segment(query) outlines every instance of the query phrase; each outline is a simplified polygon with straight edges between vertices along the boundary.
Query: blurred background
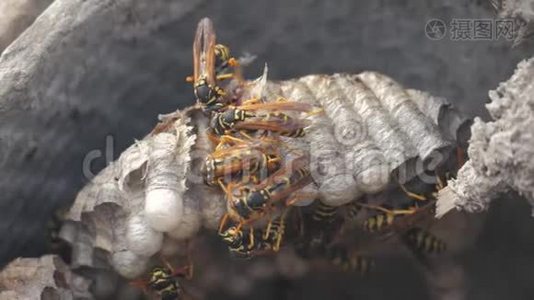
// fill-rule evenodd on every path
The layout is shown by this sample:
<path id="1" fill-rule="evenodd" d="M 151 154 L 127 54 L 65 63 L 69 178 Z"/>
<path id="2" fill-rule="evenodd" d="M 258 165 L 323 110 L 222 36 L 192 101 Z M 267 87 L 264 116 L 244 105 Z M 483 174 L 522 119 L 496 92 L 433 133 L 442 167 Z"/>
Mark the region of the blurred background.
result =
<path id="1" fill-rule="evenodd" d="M 258 57 L 245 71 L 246 78 L 259 76 L 265 62 L 269 64 L 269 79 L 281 80 L 309 74 L 346 72 L 357 73 L 366 70 L 375 70 L 387 74 L 407 87 L 423 90 L 448 99 L 467 115 L 489 120 L 483 104 L 488 101 L 488 91 L 511 76 L 518 62 L 533 55 L 534 46 L 529 40 L 515 47 L 505 38 L 485 40 L 453 40 L 450 23 L 454 19 L 497 19 L 495 13 L 487 1 L 459 0 L 426 1 L 422 0 L 327 1 L 303 0 L 244 1 L 167 1 L 159 0 L 150 3 L 141 1 L 80 1 L 79 10 L 67 11 L 74 18 L 76 31 L 52 31 L 44 26 L 26 32 L 0 57 L 0 67 L 13 65 L 25 56 L 16 55 L 46 35 L 62 35 L 61 42 L 46 48 L 46 63 L 42 63 L 30 82 L 25 98 L 12 94 L 14 102 L 5 104 L 0 111 L 0 164 L 4 178 L 0 183 L 0 259 L 2 265 L 17 256 L 36 256 L 46 251 L 44 228 L 54 209 L 70 204 L 81 187 L 90 180 L 91 174 L 83 174 L 82 166 L 88 154 L 95 156 L 90 166 L 94 175 L 128 146 L 148 133 L 157 121 L 157 115 L 193 104 L 192 87 L 183 81 L 192 71 L 191 47 L 195 28 L 199 19 L 207 15 L 214 21 L 219 41 L 230 46 L 235 55 L 252 54 Z M 470 245 L 455 258 L 465 269 L 467 299 L 534 299 L 534 223 L 528 206 L 518 195 L 504 195 L 489 212 L 479 232 L 477 227 L 469 234 Z M 400 256 L 390 258 L 374 277 L 364 278 L 342 274 L 310 274 L 296 282 L 280 279 L 258 283 L 251 293 L 239 299 L 324 299 L 328 297 L 340 299 L 426 299 L 430 297 L 421 272 L 412 261 Z M 430 39 L 424 29 L 431 18 L 444 21 L 447 32 L 441 40 Z M 33 21 L 31 16 L 11 31 L 20 32 Z M 39 19 L 40 24 L 67 26 L 58 20 Z M 11 7 L 6 0 L 3 12 L 7 15 Z M 12 82 L 3 80 L 4 88 Z M 27 55 L 27 60 L 40 59 Z M 63 5 L 57 0 L 52 6 Z M 220 294 L 212 299 L 224 299 Z"/>

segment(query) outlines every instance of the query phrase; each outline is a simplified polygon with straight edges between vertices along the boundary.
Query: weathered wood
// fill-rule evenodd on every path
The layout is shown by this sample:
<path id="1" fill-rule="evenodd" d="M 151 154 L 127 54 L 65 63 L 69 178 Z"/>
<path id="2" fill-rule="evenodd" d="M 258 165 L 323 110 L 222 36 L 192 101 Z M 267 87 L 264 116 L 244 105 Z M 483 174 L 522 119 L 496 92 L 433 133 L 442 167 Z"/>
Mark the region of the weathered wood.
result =
<path id="1" fill-rule="evenodd" d="M 534 141 L 533 129 L 534 125 L 534 85 L 534 57 L 519 64 L 515 73 L 509 80 L 500 84 L 498 88 L 488 93 L 492 101 L 486 106 L 494 121 L 485 122 L 477 118 L 471 128 L 472 132 L 469 148 L 469 154 L 470 160 L 460 169 L 457 179 L 450 182 L 449 187 L 440 192 L 437 215 L 442 216 L 455 207 L 470 212 L 478 212 L 488 209 L 490 202 L 509 189 L 514 190 L 527 199 L 534 207 Z"/>
<path id="2" fill-rule="evenodd" d="M 32 24 L 35 19 L 53 0 L 4 0 L 0 2 L 0 53 L 27 28 Z"/>

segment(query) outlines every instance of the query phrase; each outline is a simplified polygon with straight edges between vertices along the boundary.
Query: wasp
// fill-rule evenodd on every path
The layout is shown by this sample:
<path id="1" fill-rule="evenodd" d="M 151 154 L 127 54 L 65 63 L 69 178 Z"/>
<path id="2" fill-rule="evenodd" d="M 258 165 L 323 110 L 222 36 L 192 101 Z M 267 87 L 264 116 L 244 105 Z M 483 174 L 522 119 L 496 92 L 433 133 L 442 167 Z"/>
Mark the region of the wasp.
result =
<path id="1" fill-rule="evenodd" d="M 394 209 L 387 205 L 380 206 L 376 206 L 359 203 L 358 205 L 365 208 L 368 208 L 379 211 L 376 214 L 366 219 L 363 223 L 363 227 L 364 231 L 371 232 L 375 232 L 383 230 L 386 227 L 393 225 L 397 221 L 399 217 L 404 216 L 411 215 L 416 213 L 418 208 L 415 206 L 410 205 L 402 209 Z"/>
<path id="2" fill-rule="evenodd" d="M 248 182 L 248 178 L 251 177 L 253 181 L 257 183 L 276 171 L 281 166 L 282 160 L 282 156 L 279 145 L 280 141 L 272 138 L 264 137 L 250 141 L 245 140 L 226 135 L 222 137 L 218 148 L 222 148 L 222 146 L 229 143 L 225 141 L 230 141 L 230 147 L 219 149 L 206 157 L 204 168 L 204 176 L 206 184 L 211 185 L 219 184 L 224 189 L 223 185 L 227 176 L 241 175 L 241 182 Z M 229 178 L 231 180 L 236 178 Z"/>
<path id="3" fill-rule="evenodd" d="M 398 222 L 399 226 L 396 227 L 411 228 L 410 224 L 414 224 L 428 213 L 433 211 L 437 196 L 438 191 L 445 187 L 445 183 L 440 176 L 436 176 L 436 182 L 435 189 L 428 193 L 415 193 L 408 190 L 401 183 L 400 186 L 401 190 L 411 199 L 411 202 L 403 206 L 399 209 L 394 209 L 387 205 L 381 206 L 375 206 L 363 204 L 356 204 L 359 206 L 373 209 L 380 212 L 364 221 L 363 226 L 364 230 L 370 232 L 379 231 Z M 411 219 L 403 222 L 399 222 L 399 217 L 413 215 L 405 219 Z"/>
<path id="4" fill-rule="evenodd" d="M 416 252 L 421 253 L 440 253 L 446 250 L 446 243 L 440 239 L 429 232 L 423 229 L 418 227 L 414 227 L 407 231 L 403 236 L 405 242 L 410 248 Z"/>
<path id="5" fill-rule="evenodd" d="M 255 131 L 262 130 L 268 132 L 278 133 L 279 135 L 291 137 L 300 137 L 304 135 L 304 129 L 306 125 L 304 121 L 292 117 L 281 111 L 312 112 L 313 108 L 310 104 L 299 102 L 289 101 L 280 97 L 277 101 L 260 103 L 255 99 L 250 100 L 237 107 L 228 107 L 225 111 L 214 114 L 210 122 L 210 127 L 213 133 L 219 136 L 224 134 L 229 131 Z"/>
<path id="6" fill-rule="evenodd" d="M 302 245 L 308 249 L 304 250 L 311 253 L 319 252 L 323 252 L 324 246 L 330 244 L 338 232 L 340 223 L 336 222 L 337 211 L 337 207 L 328 205 L 319 200 L 318 199 L 313 209 L 309 220 L 305 225 L 310 228 L 306 232 L 305 238 Z"/>
<path id="7" fill-rule="evenodd" d="M 215 71 L 217 75 L 217 79 L 225 79 L 233 76 L 233 74 L 226 73 L 229 68 L 238 68 L 239 64 L 238 60 L 232 56 L 231 56 L 229 47 L 222 44 L 216 44 L 214 49 L 215 61 Z"/>
<path id="8" fill-rule="evenodd" d="M 442 178 L 442 177 L 436 174 L 436 181 L 435 188 L 429 193 L 415 193 L 410 191 L 402 184 L 399 185 L 402 191 L 410 198 L 416 201 L 420 201 L 423 202 L 432 200 L 437 199 L 438 192 L 446 186 L 447 181 L 443 179 Z M 445 179 L 449 179 L 450 175 L 447 173 L 445 177 Z"/>
<path id="9" fill-rule="evenodd" d="M 328 205 L 324 203 L 321 201 L 316 201 L 318 202 L 315 207 L 312 214 L 312 220 L 317 223 L 331 223 L 333 222 L 337 212 L 337 207 Z"/>
<path id="10" fill-rule="evenodd" d="M 191 279 L 193 272 L 193 268 L 192 264 L 182 268 L 175 270 L 170 265 L 166 263 L 166 266 L 156 266 L 150 271 L 147 279 L 136 280 L 131 282 L 132 285 L 140 287 L 146 290 L 147 288 L 157 293 L 161 300 L 177 300 L 181 298 L 184 292 L 180 284 L 177 279 L 180 278 L 184 278 Z"/>
<path id="11" fill-rule="evenodd" d="M 198 102 L 205 111 L 212 111 L 222 109 L 226 104 L 224 98 L 226 92 L 217 85 L 215 69 L 216 59 L 215 51 L 216 49 L 216 37 L 212 22 L 209 18 L 204 18 L 198 24 L 193 45 L 193 51 L 194 71 L 193 78 L 188 78 L 187 81 L 193 81 L 193 87 L 195 96 Z"/>
<path id="12" fill-rule="evenodd" d="M 242 229 L 237 226 L 231 226 L 227 229 L 219 233 L 219 235 L 228 246 L 231 253 L 241 258 L 250 258 L 257 255 L 272 252 L 278 252 L 280 248 L 285 230 L 285 218 L 287 210 L 282 215 L 274 219 L 270 220 L 267 226 L 264 230 L 257 230 L 253 227 Z"/>
<path id="13" fill-rule="evenodd" d="M 311 173 L 307 167 L 295 167 L 290 173 L 284 168 L 282 168 L 257 185 L 251 184 L 240 184 L 234 185 L 231 183 L 226 190 L 229 215 L 228 213 L 226 217 L 230 217 L 235 220 L 246 222 L 260 218 L 271 209 L 271 205 L 281 200 L 285 199 L 286 205 L 291 205 L 305 195 L 295 194 L 295 192 L 312 182 Z"/>
<path id="14" fill-rule="evenodd" d="M 374 269 L 375 265 L 374 259 L 370 257 L 365 256 L 354 253 L 350 253 L 347 249 L 339 246 L 332 246 L 327 249 L 326 254 L 327 259 L 334 265 L 339 267 L 345 271 L 356 271 L 363 275 L 367 275 L 369 273 Z"/>

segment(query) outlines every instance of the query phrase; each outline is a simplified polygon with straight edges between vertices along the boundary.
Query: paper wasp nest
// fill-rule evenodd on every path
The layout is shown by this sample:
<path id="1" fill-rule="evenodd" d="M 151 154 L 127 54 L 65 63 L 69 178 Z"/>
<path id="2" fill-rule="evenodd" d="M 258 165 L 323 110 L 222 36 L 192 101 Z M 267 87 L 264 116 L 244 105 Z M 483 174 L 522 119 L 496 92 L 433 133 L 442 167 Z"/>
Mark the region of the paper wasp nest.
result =
<path id="1" fill-rule="evenodd" d="M 195 235 L 202 227 L 215 230 L 226 208 L 222 192 L 204 185 L 199 169 L 206 155 L 213 149 L 205 134 L 209 120 L 197 109 L 193 107 L 164 116 L 154 132 L 124 151 L 119 159 L 105 169 L 78 194 L 61 234 L 73 247 L 73 266 L 97 266 L 110 263 L 117 272 L 128 278 L 140 276 L 145 270 L 152 256 L 161 251 L 173 253 L 182 247 L 181 242 Z M 412 178 L 425 168 L 432 168 L 439 160 L 446 159 L 457 140 L 465 141 L 469 123 L 447 101 L 416 90 L 407 90 L 387 76 L 372 71 L 359 74 L 312 75 L 292 80 L 268 83 L 265 76 L 251 85 L 250 91 L 258 91 L 269 100 L 282 96 L 294 101 L 307 101 L 322 108 L 323 112 L 309 116 L 310 124 L 302 141 L 291 141 L 291 145 L 310 154 L 312 175 L 323 202 L 338 206 L 357 199 L 363 195 L 382 191 L 393 177 L 403 180 Z"/>

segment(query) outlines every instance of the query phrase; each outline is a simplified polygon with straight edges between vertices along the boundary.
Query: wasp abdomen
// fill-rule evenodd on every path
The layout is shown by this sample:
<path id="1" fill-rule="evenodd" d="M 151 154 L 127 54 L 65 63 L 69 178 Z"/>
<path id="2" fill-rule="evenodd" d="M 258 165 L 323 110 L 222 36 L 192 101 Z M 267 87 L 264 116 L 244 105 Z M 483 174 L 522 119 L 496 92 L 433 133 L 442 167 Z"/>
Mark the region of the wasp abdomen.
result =
<path id="1" fill-rule="evenodd" d="M 365 220 L 363 224 L 363 228 L 365 231 L 372 232 L 378 231 L 382 229 L 387 226 L 392 225 L 395 219 L 395 216 L 391 214 L 380 213 Z"/>
<path id="2" fill-rule="evenodd" d="M 337 207 L 328 205 L 320 201 L 318 201 L 318 203 L 315 208 L 313 212 L 312 218 L 315 222 L 319 222 L 324 223 L 322 222 L 330 223 L 334 221 L 334 218 L 337 212 Z"/>
<path id="3" fill-rule="evenodd" d="M 410 247 L 420 252 L 429 253 L 440 253 L 446 250 L 446 243 L 429 232 L 420 228 L 415 227 L 409 230 L 405 235 L 406 240 Z"/>

